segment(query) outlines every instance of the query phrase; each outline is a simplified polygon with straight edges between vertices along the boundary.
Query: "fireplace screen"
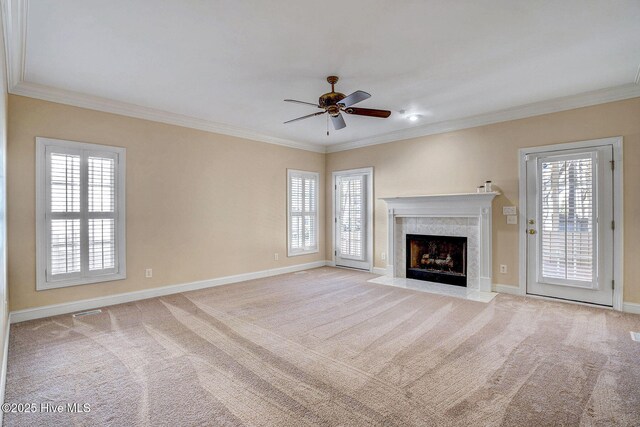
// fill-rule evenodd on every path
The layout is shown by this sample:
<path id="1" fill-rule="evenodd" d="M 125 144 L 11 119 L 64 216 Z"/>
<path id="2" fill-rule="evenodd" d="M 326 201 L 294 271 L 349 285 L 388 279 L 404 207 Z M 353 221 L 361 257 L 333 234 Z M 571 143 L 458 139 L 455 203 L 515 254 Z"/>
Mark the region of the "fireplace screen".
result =
<path id="1" fill-rule="evenodd" d="M 467 252 L 466 248 L 467 242 L 467 237 L 419 235 L 407 234 L 406 239 L 407 248 L 406 252 L 407 260 L 406 277 L 435 282 L 450 284 L 460 286 L 467 286 L 467 267 L 466 262 Z"/>

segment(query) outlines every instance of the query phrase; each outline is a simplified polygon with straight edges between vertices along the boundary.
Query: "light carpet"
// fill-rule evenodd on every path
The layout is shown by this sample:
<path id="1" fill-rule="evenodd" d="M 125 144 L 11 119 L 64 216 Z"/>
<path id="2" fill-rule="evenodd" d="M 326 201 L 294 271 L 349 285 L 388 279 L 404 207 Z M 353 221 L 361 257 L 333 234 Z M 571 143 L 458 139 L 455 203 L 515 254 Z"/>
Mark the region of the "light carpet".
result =
<path id="1" fill-rule="evenodd" d="M 66 315 L 16 324 L 11 327 L 6 397 L 8 403 L 89 404 L 89 413 L 6 413 L 5 426 L 109 425 L 116 426 L 558 426 L 640 425 L 640 343 L 631 341 L 629 331 L 640 330 L 640 316 L 602 309 L 500 294 L 490 304 L 367 283 L 372 274 L 333 268 L 320 268 L 300 274 L 290 274 L 108 307 L 100 314 L 74 318 Z"/>

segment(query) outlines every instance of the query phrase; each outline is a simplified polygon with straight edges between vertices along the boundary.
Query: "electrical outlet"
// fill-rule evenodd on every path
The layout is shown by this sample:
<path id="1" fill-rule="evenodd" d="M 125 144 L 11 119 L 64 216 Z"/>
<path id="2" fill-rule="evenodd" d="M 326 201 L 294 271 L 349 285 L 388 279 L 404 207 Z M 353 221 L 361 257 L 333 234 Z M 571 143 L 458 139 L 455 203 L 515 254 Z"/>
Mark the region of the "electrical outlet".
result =
<path id="1" fill-rule="evenodd" d="M 384 252 L 381 253 L 381 258 L 382 260 L 386 260 L 386 253 Z"/>
<path id="2" fill-rule="evenodd" d="M 274 253 L 274 260 L 277 261 L 279 260 L 279 255 L 278 253 Z"/>
<path id="3" fill-rule="evenodd" d="M 152 278 L 152 270 L 151 268 L 147 268 L 145 271 L 145 278 Z"/>
<path id="4" fill-rule="evenodd" d="M 507 219 L 506 223 L 510 225 L 517 225 L 517 215 L 509 215 L 506 217 Z"/>
<path id="5" fill-rule="evenodd" d="M 507 265 L 501 264 L 500 267 L 500 273 L 503 274 L 507 274 Z"/>
<path id="6" fill-rule="evenodd" d="M 517 215 L 517 210 L 515 206 L 503 206 L 503 215 L 507 216 L 510 215 Z"/>

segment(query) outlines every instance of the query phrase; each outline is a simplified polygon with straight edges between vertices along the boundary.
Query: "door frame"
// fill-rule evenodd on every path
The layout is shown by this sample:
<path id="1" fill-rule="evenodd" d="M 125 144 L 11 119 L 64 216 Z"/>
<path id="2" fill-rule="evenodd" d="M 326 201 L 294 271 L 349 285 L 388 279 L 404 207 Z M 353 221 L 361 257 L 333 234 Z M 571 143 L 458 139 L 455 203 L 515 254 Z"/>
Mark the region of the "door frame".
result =
<path id="1" fill-rule="evenodd" d="M 369 262 L 369 272 L 373 271 L 374 262 L 373 257 L 373 220 L 374 214 L 373 209 L 374 167 L 364 167 L 362 168 L 334 171 L 332 172 L 331 195 L 331 209 L 332 207 L 331 217 L 334 221 L 331 221 L 332 265 L 336 267 L 336 224 L 337 220 L 336 213 L 336 190 L 337 188 L 336 179 L 338 175 L 355 174 L 363 174 L 367 175 L 367 201 L 366 205 L 367 211 L 367 225 L 366 229 L 367 241 L 366 248 L 367 254 L 367 258 Z"/>
<path id="2" fill-rule="evenodd" d="M 543 152 L 607 146 L 611 146 L 613 150 L 613 160 L 615 166 L 613 172 L 613 217 L 615 224 L 613 239 L 613 273 L 615 284 L 613 298 L 613 310 L 623 311 L 623 289 L 624 275 L 623 264 L 624 260 L 623 223 L 623 138 L 620 136 L 600 139 L 580 141 L 542 146 L 522 148 L 518 151 L 519 164 L 519 278 L 518 294 L 526 295 L 527 271 L 527 192 L 526 159 L 527 155 Z"/>

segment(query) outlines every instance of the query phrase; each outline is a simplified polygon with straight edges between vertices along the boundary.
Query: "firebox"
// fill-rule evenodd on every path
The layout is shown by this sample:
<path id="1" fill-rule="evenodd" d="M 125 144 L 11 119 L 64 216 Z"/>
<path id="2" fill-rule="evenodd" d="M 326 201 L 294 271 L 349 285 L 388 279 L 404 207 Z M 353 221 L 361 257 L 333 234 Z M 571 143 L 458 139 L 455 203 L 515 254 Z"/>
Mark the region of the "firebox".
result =
<path id="1" fill-rule="evenodd" d="M 406 234 L 406 277 L 410 278 L 467 287 L 467 237 L 420 235 Z"/>

